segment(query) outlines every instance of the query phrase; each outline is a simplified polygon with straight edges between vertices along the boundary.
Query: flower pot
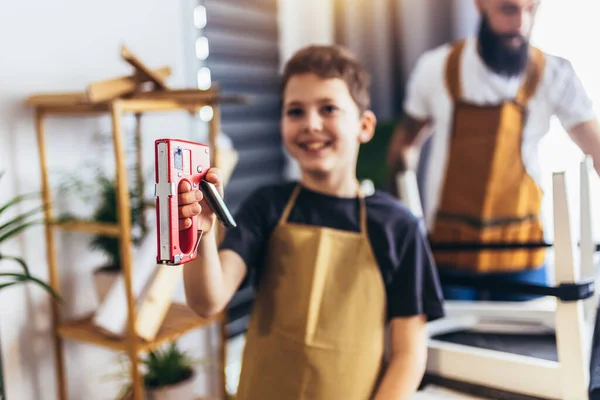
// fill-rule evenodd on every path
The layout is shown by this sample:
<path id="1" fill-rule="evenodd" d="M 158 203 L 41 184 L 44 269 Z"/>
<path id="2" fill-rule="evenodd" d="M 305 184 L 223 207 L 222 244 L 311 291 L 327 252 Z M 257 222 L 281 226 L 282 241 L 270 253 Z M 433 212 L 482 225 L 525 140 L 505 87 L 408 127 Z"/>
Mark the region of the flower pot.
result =
<path id="1" fill-rule="evenodd" d="M 194 400 L 198 397 L 194 393 L 194 373 L 189 378 L 176 384 L 157 388 L 145 388 L 146 400 Z"/>
<path id="2" fill-rule="evenodd" d="M 121 274 L 121 271 L 108 266 L 96 269 L 93 274 L 94 278 L 94 283 L 97 296 L 99 303 L 103 302 L 108 292 L 115 281 Z"/>

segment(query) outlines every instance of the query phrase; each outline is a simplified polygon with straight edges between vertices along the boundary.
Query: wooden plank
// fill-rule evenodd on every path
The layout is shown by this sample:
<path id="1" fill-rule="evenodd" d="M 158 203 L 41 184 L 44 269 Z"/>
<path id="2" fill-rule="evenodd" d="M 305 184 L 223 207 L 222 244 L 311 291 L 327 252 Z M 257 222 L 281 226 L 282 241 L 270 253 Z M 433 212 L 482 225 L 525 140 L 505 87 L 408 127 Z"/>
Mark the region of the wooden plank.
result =
<path id="1" fill-rule="evenodd" d="M 36 106 L 44 106 L 48 105 L 52 106 L 75 105 L 85 103 L 87 102 L 87 94 L 84 92 L 58 92 L 56 93 L 42 93 L 34 94 L 28 97 L 25 102 L 29 105 Z"/>
<path id="2" fill-rule="evenodd" d="M 138 92 L 131 97 L 131 99 L 150 100 L 169 100 L 188 103 L 203 103 L 207 104 L 218 103 L 237 103 L 246 104 L 250 102 L 250 97 L 243 95 L 220 95 L 215 90 L 183 89 L 178 90 L 152 91 Z"/>
<path id="3" fill-rule="evenodd" d="M 218 96 L 218 91 L 211 88 L 205 90 L 190 88 L 188 89 L 171 89 L 163 91 L 141 91 L 134 94 L 131 98 L 148 99 L 164 99 L 187 98 L 212 98 Z"/>
<path id="4" fill-rule="evenodd" d="M 168 88 L 164 81 L 162 77 L 149 68 L 130 51 L 126 46 L 122 46 L 121 51 L 121 57 L 130 64 L 141 74 L 145 76 L 150 80 L 156 84 L 159 89 L 164 90 Z"/>
<path id="5" fill-rule="evenodd" d="M 148 99 L 139 98 L 125 99 L 121 100 L 123 106 L 123 112 L 142 112 L 161 111 L 182 110 L 195 111 L 193 110 L 208 105 L 233 102 L 239 100 L 235 97 L 219 96 L 211 98 L 207 97 L 202 98 L 172 99 Z"/>
<path id="6" fill-rule="evenodd" d="M 124 76 L 96 82 L 89 84 L 87 88 L 87 95 L 88 101 L 94 103 L 107 101 L 124 95 L 133 93 L 137 88 L 141 81 L 145 81 L 144 77 L 141 78 L 135 74 L 131 76 Z M 172 72 L 170 67 L 163 67 L 151 71 L 162 79 L 168 78 Z"/>
<path id="7" fill-rule="evenodd" d="M 73 116 L 82 115 L 93 116 L 100 113 L 101 114 L 108 113 L 110 110 L 110 103 L 85 104 L 60 105 L 50 105 L 38 106 L 38 109 L 46 115 L 63 116 Z"/>
<path id="8" fill-rule="evenodd" d="M 557 304 L 556 317 L 556 337 L 558 357 L 562 371 L 559 381 L 562 385 L 562 400 L 575 400 L 587 398 L 590 375 L 588 353 L 592 338 L 586 335 L 583 301 L 565 302 L 559 300 Z M 573 236 L 571 230 L 571 219 L 569 211 L 568 195 L 565 172 L 554 172 L 553 177 L 553 195 L 555 254 L 554 283 L 559 284 L 567 284 L 577 282 L 581 279 L 581 269 L 575 258 Z"/>
<path id="9" fill-rule="evenodd" d="M 81 106 L 108 101 L 123 95 L 133 93 L 136 89 L 140 81 L 139 76 L 125 76 L 91 83 L 84 92 L 61 92 L 39 93 L 34 94 L 26 98 L 25 103 L 32 106 Z M 171 75 L 171 71 L 170 67 L 162 67 L 152 71 L 152 74 L 166 80 Z"/>
<path id="10" fill-rule="evenodd" d="M 205 319 L 198 316 L 186 305 L 178 303 L 172 303 L 161 326 L 155 340 L 148 342 L 138 337 L 138 351 L 143 352 L 152 350 L 183 335 L 193 329 L 201 328 L 221 321 L 222 316 L 218 315 L 210 319 Z M 59 334 L 63 337 L 68 339 L 96 345 L 101 347 L 123 352 L 127 350 L 127 337 L 119 337 L 105 333 L 93 324 L 93 314 L 81 319 L 67 322 L 62 324 L 58 329 Z"/>
<path id="11" fill-rule="evenodd" d="M 426 370 L 428 374 L 481 386 L 532 396 L 555 400 L 562 399 L 561 372 L 561 365 L 556 362 L 518 355 L 435 340 L 430 339 L 428 346 L 428 357 Z"/>
<path id="12" fill-rule="evenodd" d="M 120 233 L 119 226 L 115 223 L 104 223 L 82 220 L 71 220 L 69 221 L 58 221 L 51 223 L 57 228 L 68 231 L 76 231 L 96 235 L 104 235 L 110 237 L 119 237 Z"/>

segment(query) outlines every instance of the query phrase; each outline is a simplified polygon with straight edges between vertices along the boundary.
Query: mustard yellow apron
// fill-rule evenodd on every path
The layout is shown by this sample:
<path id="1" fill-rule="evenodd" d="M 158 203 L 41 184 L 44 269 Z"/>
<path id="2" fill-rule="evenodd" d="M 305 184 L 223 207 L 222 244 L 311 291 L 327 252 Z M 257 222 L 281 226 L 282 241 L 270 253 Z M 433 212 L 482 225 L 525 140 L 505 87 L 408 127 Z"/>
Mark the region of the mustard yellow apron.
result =
<path id="1" fill-rule="evenodd" d="M 368 238 L 365 198 L 359 192 L 360 210 L 360 233 L 287 222 L 289 215 L 301 188 L 299 184 L 294 190 L 270 239 L 266 265 L 258 288 L 254 307 L 247 333 L 237 400 L 368 400 L 374 394 L 383 365 L 386 313 L 386 297 L 384 283 Z"/>
<path id="2" fill-rule="evenodd" d="M 521 148 L 527 103 L 534 94 L 543 73 L 545 62 L 543 52 L 533 47 L 524 82 L 515 99 L 497 105 L 483 106 L 471 104 L 462 99 L 460 72 L 460 58 L 465 42 L 460 40 L 453 48 L 447 61 L 446 80 L 454 105 L 454 113 L 446 175 L 439 208 L 430 239 L 432 243 L 501 243 L 543 242 L 543 232 L 540 216 L 542 191 L 526 171 L 522 158 Z M 480 272 L 500 272 L 519 271 L 539 266 L 544 262 L 545 250 L 541 248 L 525 249 L 513 249 L 454 252 L 434 251 L 434 257 L 438 266 Z"/>

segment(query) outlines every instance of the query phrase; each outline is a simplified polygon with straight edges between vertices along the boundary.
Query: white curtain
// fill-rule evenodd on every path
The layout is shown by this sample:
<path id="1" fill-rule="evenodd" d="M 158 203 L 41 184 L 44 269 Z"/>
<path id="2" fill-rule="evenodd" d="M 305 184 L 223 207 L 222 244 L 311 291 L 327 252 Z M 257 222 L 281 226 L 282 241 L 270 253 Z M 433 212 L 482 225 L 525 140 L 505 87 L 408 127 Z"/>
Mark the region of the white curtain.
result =
<path id="1" fill-rule="evenodd" d="M 596 38 L 600 37 L 600 24 L 597 19 L 600 14 L 600 0 L 543 0 L 540 5 L 531 42 L 546 52 L 565 58 L 570 61 L 592 100 L 599 115 L 600 107 L 600 51 Z M 579 164 L 583 156 L 582 152 L 569 138 L 556 117 L 552 121 L 550 131 L 540 144 L 540 160 L 547 192 L 544 201 L 545 221 L 550 230 L 552 226 L 552 208 L 551 181 L 553 172 L 566 171 L 570 208 L 575 237 L 579 238 L 580 197 L 579 192 Z M 592 181 L 592 191 L 595 200 L 592 204 L 600 204 L 600 192 L 598 188 L 598 178 L 594 175 Z M 600 221 L 600 207 L 592 211 L 593 226 L 597 226 Z M 599 240 L 598 234 L 599 228 L 594 231 L 595 241 Z"/>
<path id="2" fill-rule="evenodd" d="M 400 117 L 405 82 L 417 59 L 423 52 L 453 39 L 452 34 L 453 21 L 447 17 L 452 14 L 453 1 L 425 0 L 334 0 L 335 42 L 346 46 L 355 53 L 371 74 L 372 82 L 372 108 L 380 121 L 394 119 Z"/>

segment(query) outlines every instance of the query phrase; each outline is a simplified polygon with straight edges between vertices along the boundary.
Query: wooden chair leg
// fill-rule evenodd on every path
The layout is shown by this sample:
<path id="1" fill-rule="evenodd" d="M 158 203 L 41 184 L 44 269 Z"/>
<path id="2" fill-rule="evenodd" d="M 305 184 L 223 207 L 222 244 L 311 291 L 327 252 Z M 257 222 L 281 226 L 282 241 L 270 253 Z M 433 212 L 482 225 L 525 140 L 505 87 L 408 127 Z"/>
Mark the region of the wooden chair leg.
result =
<path id="1" fill-rule="evenodd" d="M 556 337 L 558 358 L 560 365 L 564 400 L 578 400 L 587 398 L 589 375 L 587 348 L 588 338 L 586 334 L 583 301 L 567 302 L 557 300 L 556 321 Z M 555 244 L 555 284 L 577 282 L 581 276 L 580 268 L 574 257 L 574 245 L 571 230 L 566 187 L 565 173 L 553 173 L 554 228 Z"/>

